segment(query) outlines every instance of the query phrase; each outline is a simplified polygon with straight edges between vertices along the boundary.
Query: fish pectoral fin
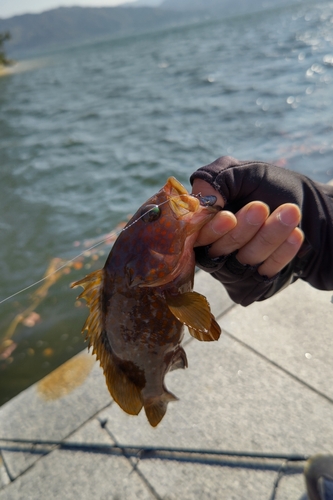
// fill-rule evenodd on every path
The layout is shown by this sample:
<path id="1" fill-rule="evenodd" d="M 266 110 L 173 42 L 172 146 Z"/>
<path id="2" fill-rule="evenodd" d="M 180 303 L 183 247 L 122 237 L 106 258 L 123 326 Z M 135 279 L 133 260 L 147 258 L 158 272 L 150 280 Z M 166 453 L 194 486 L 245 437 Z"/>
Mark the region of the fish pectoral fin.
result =
<path id="1" fill-rule="evenodd" d="M 219 339 L 221 332 L 220 326 L 219 326 L 211 312 L 209 304 L 206 298 L 201 294 L 192 291 L 177 295 L 166 294 L 166 301 L 170 310 L 178 320 L 187 326 L 191 335 L 201 341 L 214 341 Z"/>
<path id="2" fill-rule="evenodd" d="M 188 326 L 189 333 L 195 338 L 200 341 L 217 341 L 219 338 L 221 333 L 221 329 L 212 314 L 212 320 L 210 328 L 208 331 L 204 331 L 199 329 L 191 328 L 193 327 Z"/>
<path id="3" fill-rule="evenodd" d="M 179 399 L 174 395 L 166 390 L 161 397 L 154 398 L 150 400 L 144 401 L 144 407 L 147 418 L 151 426 L 156 427 L 165 415 L 167 408 L 168 403 L 171 401 L 176 401 Z"/>

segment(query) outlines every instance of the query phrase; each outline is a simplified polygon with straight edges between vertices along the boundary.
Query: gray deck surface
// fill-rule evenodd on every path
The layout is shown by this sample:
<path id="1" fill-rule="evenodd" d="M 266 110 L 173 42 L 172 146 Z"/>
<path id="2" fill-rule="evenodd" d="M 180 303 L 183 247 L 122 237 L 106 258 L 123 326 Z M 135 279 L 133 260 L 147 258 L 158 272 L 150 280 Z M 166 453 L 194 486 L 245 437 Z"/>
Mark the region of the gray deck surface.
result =
<path id="1" fill-rule="evenodd" d="M 308 455 L 333 452 L 333 315 L 332 292 L 320 292 L 299 281 L 271 299 L 245 308 L 232 303 L 219 283 L 202 271 L 196 274 L 196 290 L 206 295 L 224 332 L 217 343 L 201 343 L 187 336 L 185 345 L 190 368 L 169 373 L 166 380 L 167 387 L 179 397 L 179 401 L 169 404 L 167 414 L 157 428 L 150 428 L 143 411 L 138 417 L 128 416 L 110 398 L 98 363 L 91 364 L 91 355 L 84 351 L 61 368 L 77 379 L 77 372 L 89 374 L 68 394 L 51 399 L 46 387 L 52 387 L 52 378 L 47 378 L 26 390 L 0 408 L 0 439 L 47 440 L 64 443 L 110 445 L 106 448 L 66 449 L 56 446 L 0 441 L 0 500 L 103 499 L 183 499 L 271 500 L 281 465 L 285 464 L 289 473 L 281 474 L 275 494 L 275 500 L 302 500 L 306 498 L 302 470 L 304 462 L 287 463 L 282 459 L 193 454 L 190 450 L 200 450 Z M 141 453 L 139 447 L 167 447 L 167 452 Z M 173 453 L 172 448 L 183 449 L 186 453 Z M 128 446 L 122 452 L 114 445 Z"/>

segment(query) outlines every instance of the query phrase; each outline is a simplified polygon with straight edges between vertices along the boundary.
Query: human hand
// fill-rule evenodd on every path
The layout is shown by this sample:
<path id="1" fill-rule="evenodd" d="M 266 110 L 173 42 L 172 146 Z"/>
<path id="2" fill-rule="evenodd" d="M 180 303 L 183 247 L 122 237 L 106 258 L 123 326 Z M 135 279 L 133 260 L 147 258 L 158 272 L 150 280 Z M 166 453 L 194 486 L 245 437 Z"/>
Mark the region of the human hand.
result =
<path id="1" fill-rule="evenodd" d="M 259 264 L 258 273 L 269 278 L 274 276 L 279 272 L 295 257 L 303 242 L 304 238 L 302 230 L 297 227 L 301 219 L 301 213 L 299 207 L 292 203 L 284 203 L 279 206 L 271 213 L 268 205 L 260 201 L 251 201 L 241 208 L 235 215 L 227 211 L 218 212 L 214 218 L 202 228 L 194 246 L 205 246 L 210 245 L 209 256 L 213 258 L 228 255 L 237 250 L 237 259 L 240 263 L 254 266 Z M 224 207 L 225 202 L 222 196 L 208 183 L 200 179 L 194 179 L 192 193 L 204 196 L 213 195 L 217 197 L 216 205 Z"/>

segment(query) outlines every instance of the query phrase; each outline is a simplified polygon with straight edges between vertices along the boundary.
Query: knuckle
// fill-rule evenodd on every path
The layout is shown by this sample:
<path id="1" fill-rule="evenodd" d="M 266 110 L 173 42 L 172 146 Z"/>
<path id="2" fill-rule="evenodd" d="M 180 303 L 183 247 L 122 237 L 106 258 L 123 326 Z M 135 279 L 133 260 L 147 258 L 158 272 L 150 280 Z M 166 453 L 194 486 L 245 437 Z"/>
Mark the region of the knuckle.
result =
<path id="1" fill-rule="evenodd" d="M 272 240 L 272 235 L 266 234 L 263 232 L 258 234 L 258 237 L 260 244 L 266 248 L 274 246 L 274 242 Z"/>

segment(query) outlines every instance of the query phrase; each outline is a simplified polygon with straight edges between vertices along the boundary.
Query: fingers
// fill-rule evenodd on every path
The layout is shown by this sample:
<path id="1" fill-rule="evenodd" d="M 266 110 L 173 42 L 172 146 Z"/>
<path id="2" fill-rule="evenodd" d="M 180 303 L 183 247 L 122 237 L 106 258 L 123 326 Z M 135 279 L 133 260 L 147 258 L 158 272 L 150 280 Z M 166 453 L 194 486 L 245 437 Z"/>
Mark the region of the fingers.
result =
<path id="1" fill-rule="evenodd" d="M 235 215 L 226 211 L 221 211 L 208 223 L 203 227 L 198 236 L 195 246 L 203 246 L 210 245 L 209 256 L 213 258 L 231 254 L 237 250 L 237 260 L 243 264 L 254 266 L 261 264 L 258 269 L 259 274 L 272 277 L 284 268 L 297 254 L 304 240 L 304 233 L 297 227 L 301 219 L 301 213 L 297 205 L 290 203 L 283 204 L 271 214 L 269 208 L 264 202 L 255 201 L 246 205 Z M 205 181 L 196 178 L 193 184 L 193 194 L 212 195 L 217 197 L 216 205 L 223 207 L 225 203 L 221 195 Z"/>
<path id="2" fill-rule="evenodd" d="M 277 208 L 267 219 L 260 229 L 252 239 L 240 249 L 237 254 L 237 258 L 242 264 L 256 265 L 262 262 L 262 265 L 258 269 L 259 274 L 272 277 L 280 271 L 295 257 L 301 246 L 304 239 L 303 233 L 297 226 L 301 219 L 300 209 L 295 204 L 284 204 Z"/>
<path id="3" fill-rule="evenodd" d="M 265 203 L 255 201 L 250 203 L 244 207 L 236 214 L 237 224 L 234 229 L 228 232 L 225 236 L 218 239 L 216 238 L 209 251 L 210 258 L 214 258 L 223 255 L 227 255 L 237 250 L 242 249 L 243 246 L 248 244 L 257 234 L 269 215 L 269 208 Z M 245 260 L 249 256 L 245 253 Z M 256 263 L 262 262 L 261 260 L 257 260 Z M 251 265 L 253 263 L 245 262 Z"/>
<path id="4" fill-rule="evenodd" d="M 303 242 L 304 238 L 303 232 L 297 227 L 301 219 L 301 213 L 299 207 L 293 204 L 284 204 L 279 207 L 260 224 L 260 216 L 265 218 L 265 212 L 259 202 L 253 202 L 242 209 L 237 215 L 237 234 L 232 234 L 235 230 L 228 233 L 227 237 L 233 236 L 238 247 L 237 259 L 241 263 L 254 266 L 262 263 L 258 270 L 259 274 L 272 277 L 282 270 L 297 254 Z M 249 220 L 258 224 L 256 231 L 255 224 L 250 228 Z M 247 213 L 243 213 L 243 209 L 247 209 Z M 220 240 L 217 244 L 221 244 Z"/>
<path id="5" fill-rule="evenodd" d="M 204 246 L 209 245 L 221 239 L 225 235 L 231 231 L 237 224 L 237 220 L 235 216 L 231 212 L 225 211 L 221 211 L 216 214 L 214 218 L 203 227 L 200 232 L 194 245 L 195 246 Z"/>
<path id="6" fill-rule="evenodd" d="M 295 228 L 285 242 L 282 243 L 266 260 L 258 269 L 259 274 L 264 275 L 270 278 L 274 276 L 284 268 L 297 254 L 304 240 L 304 234 L 299 228 Z"/>
<path id="7" fill-rule="evenodd" d="M 250 265 L 255 265 L 268 259 L 287 239 L 300 222 L 301 216 L 299 208 L 293 204 L 284 204 L 276 209 L 267 219 L 264 224 L 257 233 L 237 254 L 237 259 L 242 263 L 246 263 Z"/>
<path id="8" fill-rule="evenodd" d="M 243 264 L 255 266 L 261 263 L 258 269 L 259 274 L 272 277 L 280 271 L 295 257 L 301 246 L 304 239 L 303 233 L 297 226 L 302 218 L 299 208 L 293 204 L 285 204 L 280 206 L 270 215 L 268 205 L 258 201 L 250 203 L 241 209 L 235 216 L 227 211 L 219 212 L 200 232 L 196 245 L 201 246 L 210 245 L 209 256 L 213 258 L 229 254 L 237 250 L 237 259 Z"/>

